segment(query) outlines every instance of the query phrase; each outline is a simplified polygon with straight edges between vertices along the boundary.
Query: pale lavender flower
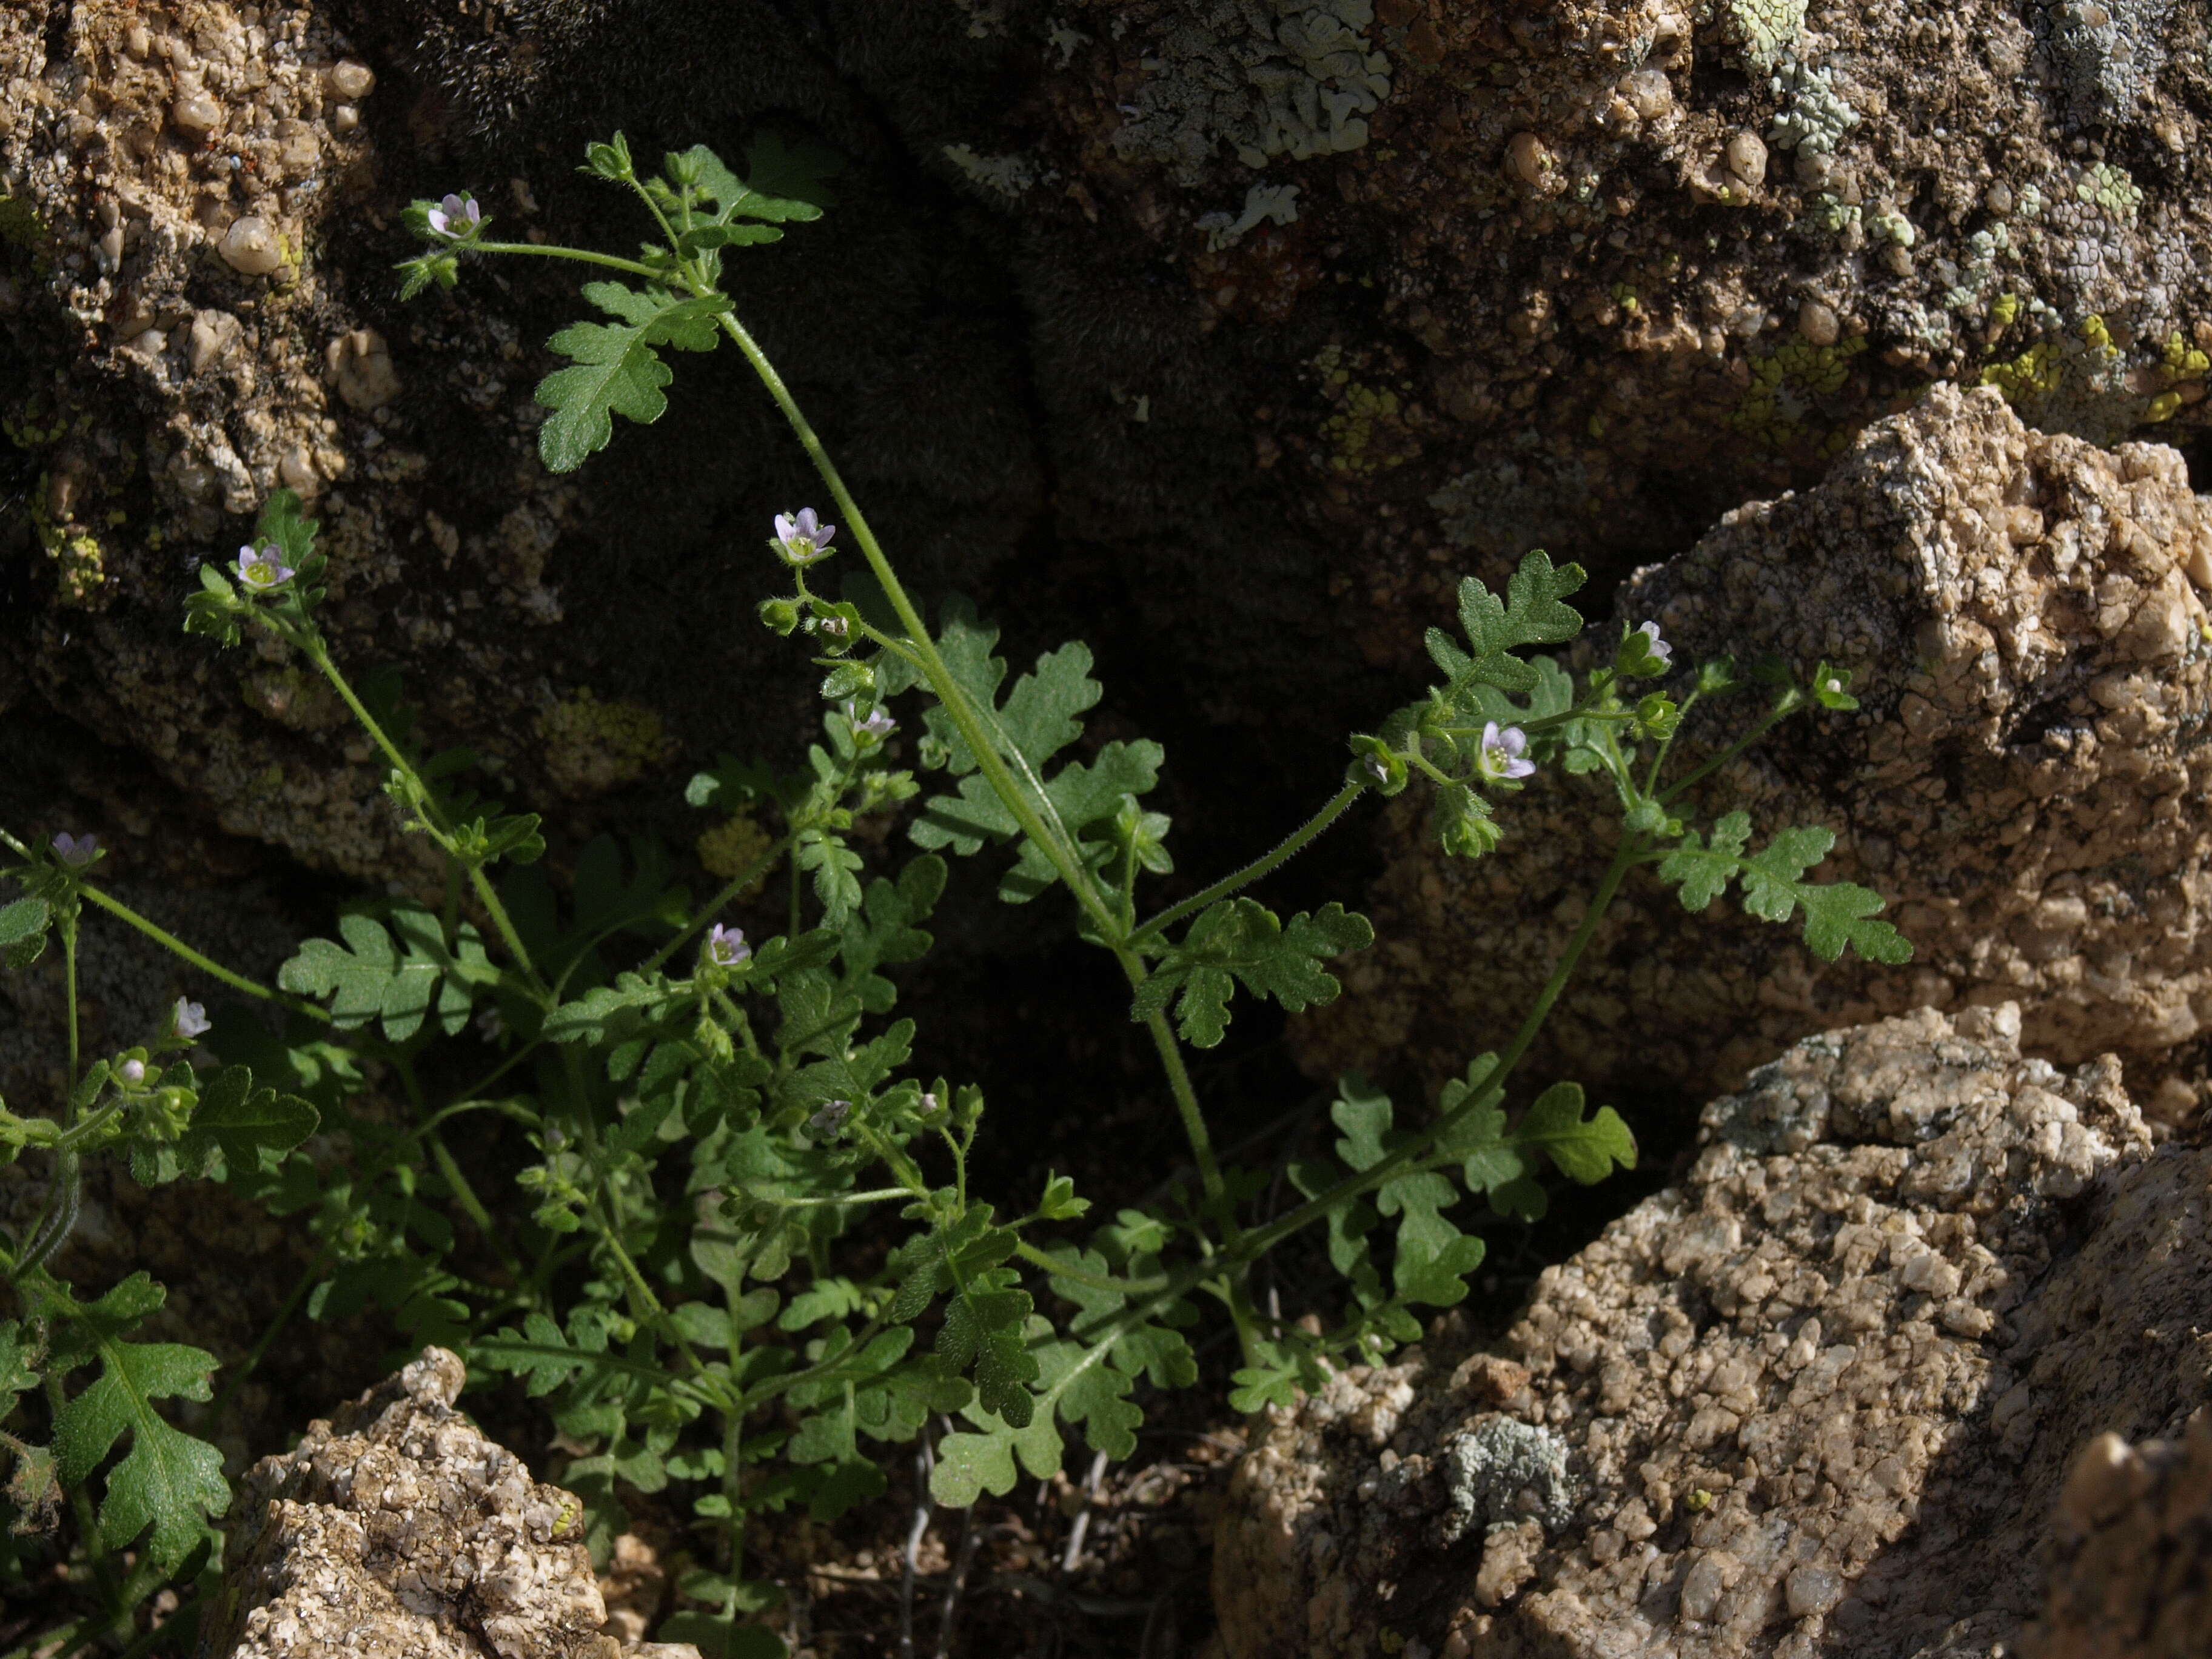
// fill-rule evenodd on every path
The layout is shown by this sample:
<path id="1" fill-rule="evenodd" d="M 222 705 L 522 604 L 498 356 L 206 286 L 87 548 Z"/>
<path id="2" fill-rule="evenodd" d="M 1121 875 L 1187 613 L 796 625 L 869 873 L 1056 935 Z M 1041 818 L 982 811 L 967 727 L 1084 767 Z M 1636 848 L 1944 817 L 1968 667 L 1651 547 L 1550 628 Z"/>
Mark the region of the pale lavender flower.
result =
<path id="1" fill-rule="evenodd" d="M 840 1099 L 829 1102 L 809 1118 L 807 1124 L 810 1132 L 823 1136 L 835 1135 L 839 1130 L 852 1109 L 850 1102 Z"/>
<path id="2" fill-rule="evenodd" d="M 117 1075 L 124 1084 L 134 1086 L 143 1083 L 146 1074 L 146 1066 L 143 1061 L 134 1058 L 124 1061 L 117 1069 Z"/>
<path id="3" fill-rule="evenodd" d="M 1658 623 L 1648 620 L 1641 624 L 1638 630 L 1648 636 L 1647 653 L 1663 666 L 1671 665 L 1672 646 L 1662 640 Z"/>
<path id="4" fill-rule="evenodd" d="M 51 843 L 53 851 L 63 862 L 73 868 L 82 869 L 89 865 L 99 853 L 98 836 L 88 833 L 81 836 L 73 836 L 67 832 L 58 832 L 52 836 Z"/>
<path id="5" fill-rule="evenodd" d="M 941 1109 L 937 1095 L 933 1091 L 926 1091 L 922 1094 L 919 1105 L 919 1115 L 925 1119 L 933 1118 Z"/>
<path id="6" fill-rule="evenodd" d="M 210 1025 L 204 1006 L 181 997 L 177 1000 L 173 1014 L 173 1027 L 176 1036 L 185 1040 L 196 1039 L 209 1030 Z"/>
<path id="7" fill-rule="evenodd" d="M 497 1042 L 505 1037 L 507 1030 L 502 1014 L 496 1004 L 488 1004 L 477 1016 L 474 1022 L 475 1027 L 483 1040 L 489 1042 Z"/>
<path id="8" fill-rule="evenodd" d="M 1527 742 L 1524 732 L 1517 726 L 1500 727 L 1496 721 L 1486 722 L 1476 764 L 1480 777 L 1495 783 L 1529 776 L 1535 769 L 1534 763 L 1523 758 Z"/>
<path id="9" fill-rule="evenodd" d="M 1387 784 L 1390 779 L 1389 769 L 1379 757 L 1370 756 L 1366 758 L 1365 767 L 1377 781 Z"/>
<path id="10" fill-rule="evenodd" d="M 249 545 L 241 546 L 235 567 L 239 578 L 251 590 L 272 591 L 291 580 L 296 572 L 283 562 L 281 549 L 273 544 L 258 551 Z"/>
<path id="11" fill-rule="evenodd" d="M 704 944 L 702 954 L 707 962 L 718 968 L 733 969 L 750 958 L 752 953 L 741 929 L 726 927 L 718 923 L 712 927 Z"/>
<path id="12" fill-rule="evenodd" d="M 1824 689 L 1831 694 L 1840 694 L 1844 689 L 1842 680 L 1838 678 L 1832 678 L 1826 681 Z"/>
<path id="13" fill-rule="evenodd" d="M 427 218 L 430 229 L 440 235 L 458 240 L 474 231 L 482 219 L 480 206 L 474 200 L 460 194 L 448 194 L 436 205 L 428 210 Z"/>
<path id="14" fill-rule="evenodd" d="M 775 534 L 787 558 L 794 564 L 809 563 L 826 556 L 826 550 L 836 533 L 836 526 L 820 523 L 814 509 L 805 507 L 794 514 L 777 514 L 774 520 Z"/>
<path id="15" fill-rule="evenodd" d="M 859 738 L 864 736 L 872 742 L 879 743 L 897 729 L 897 723 L 882 707 L 874 708 L 864 719 L 855 714 L 856 705 L 849 702 L 846 706 L 847 717 L 851 721 L 855 738 Z"/>

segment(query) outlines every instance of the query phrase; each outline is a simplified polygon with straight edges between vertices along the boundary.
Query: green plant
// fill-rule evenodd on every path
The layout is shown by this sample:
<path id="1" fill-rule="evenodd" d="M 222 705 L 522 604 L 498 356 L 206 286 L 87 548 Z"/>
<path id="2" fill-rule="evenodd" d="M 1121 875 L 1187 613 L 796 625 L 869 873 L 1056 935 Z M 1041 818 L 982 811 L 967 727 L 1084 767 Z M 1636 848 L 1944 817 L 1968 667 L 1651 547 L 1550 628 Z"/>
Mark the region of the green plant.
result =
<path id="1" fill-rule="evenodd" d="M 118 1628 L 133 1601 L 204 1553 L 227 1496 L 214 1450 L 166 1422 L 153 1401 L 207 1395 L 213 1357 L 127 1337 L 161 1295 L 142 1274 L 84 1304 L 51 1273 L 88 1155 L 125 1155 L 140 1180 L 219 1179 L 308 1229 L 318 1255 L 291 1305 L 321 1319 L 379 1304 L 410 1340 L 452 1346 L 477 1370 L 514 1374 L 580 1453 L 565 1471 L 604 1543 L 617 1486 L 681 1493 L 717 1550 L 661 1634 L 724 1655 L 781 1651 L 759 1619 L 776 1592 L 744 1571 L 744 1516 L 797 1504 L 830 1518 L 884 1488 L 870 1443 L 910 1441 L 945 1415 L 932 1491 L 954 1506 L 1060 1468 L 1069 1437 L 1125 1458 L 1144 1416 L 1139 1387 L 1187 1387 L 1199 1374 L 1188 1333 L 1215 1307 L 1240 1347 L 1231 1403 L 1249 1413 L 1419 1334 L 1419 1310 L 1457 1304 L 1484 1255 L 1480 1217 L 1540 1214 L 1544 1170 L 1589 1184 L 1637 1158 L 1629 1125 L 1559 1082 L 1512 1112 L 1518 1069 L 1626 877 L 1647 864 L 1696 912 L 1735 882 L 1752 915 L 1803 921 L 1813 950 L 1897 963 L 1910 953 L 1865 889 L 1802 880 L 1830 845 L 1826 830 L 1786 830 L 1753 854 L 1741 812 L 1698 831 L 1680 815 L 1696 783 L 1801 709 L 1853 708 L 1842 671 L 1676 669 L 1655 624 L 1626 631 L 1608 662 L 1576 676 L 1543 653 L 1576 636 L 1581 570 L 1530 552 L 1503 595 L 1462 582 L 1456 635 L 1429 635 L 1438 683 L 1352 744 L 1343 787 L 1273 851 L 1147 916 L 1139 888 L 1171 871 L 1168 818 L 1146 806 L 1164 754 L 1148 740 L 1082 745 L 1082 717 L 1103 696 L 1083 644 L 1063 645 L 1014 677 L 971 606 L 947 597 L 931 627 L 720 282 L 723 258 L 819 216 L 799 195 L 765 193 L 699 147 L 642 178 L 621 137 L 590 147 L 588 171 L 636 196 L 659 234 L 634 258 L 494 240 L 465 197 L 411 210 L 428 250 L 404 267 L 409 295 L 494 255 L 568 258 L 620 273 L 583 291 L 608 318 L 556 334 L 542 453 L 560 471 L 665 410 L 664 350 L 742 352 L 812 459 L 863 565 L 832 598 L 814 585 L 838 532 L 810 510 L 778 515 L 770 547 L 789 584 L 758 607 L 764 625 L 810 649 L 826 711 L 803 769 L 788 775 L 733 759 L 692 780 L 692 804 L 760 811 L 779 830 L 722 890 L 694 906 L 653 848 L 585 848 L 567 896 L 539 875 L 540 823 L 473 793 L 469 753 L 421 754 L 391 697 L 364 695 L 332 658 L 317 622 L 323 558 L 294 498 L 278 492 L 228 572 L 204 565 L 185 625 L 221 645 L 270 640 L 327 682 L 388 763 L 387 793 L 448 872 L 442 905 L 365 899 L 262 985 L 216 966 L 104 892 L 91 839 L 6 840 L 26 895 L 0 911 L 0 945 L 19 967 L 58 938 L 69 983 L 70 1095 L 59 1118 L 0 1116 L 0 1156 L 48 1159 L 47 1218 L 8 1256 L 13 1316 L 0 1324 L 0 1388 L 45 1399 L 50 1439 L 7 1437 L 17 1515 L 33 1524 L 66 1498 L 100 1595 L 71 1640 Z M 1334 1157 L 1293 1168 L 1301 1204 L 1256 1220 L 1254 1176 L 1221 1160 L 1184 1051 L 1219 1044 L 1242 998 L 1299 1011 L 1339 994 L 1329 963 L 1371 943 L 1369 922 L 1336 903 L 1285 918 L 1249 892 L 1366 794 L 1431 789 L 1435 833 L 1453 854 L 1480 858 L 1505 833 L 1498 809 L 1543 765 L 1602 781 L 1620 822 L 1613 854 L 1570 943 L 1512 1038 L 1410 1118 L 1357 1073 L 1341 1082 Z M 1006 903 L 1064 895 L 1079 937 L 1115 959 L 1164 1073 L 1196 1178 L 1086 1231 L 1087 1201 L 1055 1175 L 1025 1204 L 970 1188 L 985 1101 L 972 1084 L 908 1074 L 913 1034 L 888 969 L 921 957 L 952 857 L 994 857 Z M 139 928 L 283 1020 L 278 1035 L 240 1019 L 217 1035 L 221 1070 L 190 1063 L 206 1021 L 187 1003 L 152 1044 L 88 1062 L 77 1053 L 74 953 L 87 904 Z M 1340 1322 L 1318 1334 L 1255 1306 L 1251 1274 L 1267 1251 L 1315 1227 L 1347 1288 Z M 468 1114 L 511 1126 L 530 1222 L 502 1225 L 445 1142 Z M 1761 681 L 1771 695 L 1733 745 L 1678 777 L 1667 766 L 1685 715 Z M 790 879 L 787 928 L 757 943 L 720 919 L 737 895 L 781 872 Z M 852 833 L 862 817 L 903 811 L 915 856 L 870 879 Z M 882 1206 L 905 1228 L 872 1267 L 842 1247 L 856 1215 Z M 353 1109 L 371 1062 L 396 1079 L 411 1115 L 398 1126 Z M 480 1076 L 434 1099 L 429 1083 L 490 1048 Z M 897 763 L 901 707 L 916 768 Z"/>

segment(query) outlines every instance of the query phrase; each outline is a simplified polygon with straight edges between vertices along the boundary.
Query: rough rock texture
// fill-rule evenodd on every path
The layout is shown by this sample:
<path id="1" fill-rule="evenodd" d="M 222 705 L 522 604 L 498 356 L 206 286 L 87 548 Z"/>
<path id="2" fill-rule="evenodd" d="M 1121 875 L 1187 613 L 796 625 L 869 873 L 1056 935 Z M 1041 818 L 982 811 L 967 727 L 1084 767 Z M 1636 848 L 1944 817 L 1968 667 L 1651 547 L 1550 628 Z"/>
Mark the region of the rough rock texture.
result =
<path id="1" fill-rule="evenodd" d="M 453 1407 L 465 1376 L 457 1355 L 428 1347 L 416 1361 L 309 1431 L 297 1449 L 256 1464 L 237 1493 L 226 1583 L 201 1653 L 234 1659 L 307 1659 L 342 1653 L 386 1659 L 616 1659 L 623 1644 L 599 1632 L 606 1615 L 582 1536 L 582 1504 L 569 1494 L 532 1480 L 522 1462 L 479 1433 Z"/>
<path id="2" fill-rule="evenodd" d="M 1777 653 L 1808 672 L 1820 658 L 1854 667 L 1857 713 L 1802 719 L 1699 788 L 1701 814 L 1747 810 L 1759 837 L 1798 823 L 1831 827 L 1838 848 L 1818 878 L 1854 878 L 1879 890 L 1917 954 L 1907 969 L 1817 962 L 1797 933 L 1742 915 L 1732 896 L 1686 929 L 1674 894 L 1648 876 L 1633 877 L 1549 1028 L 1574 1044 L 1543 1057 L 1576 1077 L 1617 1085 L 1662 1079 L 1698 1093 L 1737 1084 L 1747 1066 L 1809 1030 L 1851 1024 L 1911 1006 L 2021 1002 L 2031 1051 L 2070 1065 L 2107 1048 L 2147 1057 L 2188 1042 L 2212 1018 L 2212 975 L 2201 939 L 2212 894 L 2212 846 L 2200 805 L 2212 781 L 2212 645 L 2203 595 L 2212 585 L 2212 501 L 2191 493 L 2179 455 L 2158 445 L 2094 446 L 2027 429 L 1993 391 L 1935 387 L 1912 410 L 1870 428 L 1818 489 L 1734 511 L 1686 554 L 1634 575 L 1619 599 L 1622 619 L 1653 618 L 1686 656 Z M 1473 864 L 1445 858 L 1410 801 L 1388 823 L 1390 865 L 1371 906 L 1384 947 L 1350 969 L 1347 997 L 1303 1025 L 1305 1060 L 1318 1070 L 1393 1051 L 1437 1080 L 1508 1031 L 1576 925 L 1611 849 L 1610 805 L 1590 780 L 1541 775 L 1501 811 L 1509 836 L 1498 854 Z M 1677 752 L 1685 770 L 1758 712 L 1739 699 L 1689 726 Z M 2161 1116 L 2185 1115 L 2197 1098 L 2186 1084 L 2156 1103 Z"/>
<path id="3" fill-rule="evenodd" d="M 1382 1654 L 1676 1659 L 1840 1653 L 1901 1659 L 1995 1659 L 2043 1603 L 2034 1563 L 2079 1449 L 2099 1432 L 2174 1437 L 2212 1389 L 2212 1147 L 2152 1142 L 2109 1057 L 2067 1073 L 2021 1054 L 2021 1012 L 2011 1005 L 1946 1017 L 1931 1010 L 1802 1042 L 1704 1114 L 1704 1149 L 1686 1180 L 1643 1203 L 1569 1262 L 1547 1270 L 1500 1352 L 1347 1373 L 1273 1425 L 1241 1467 L 1218 1534 L 1214 1584 L 1234 1659 Z M 2062 1574 L 2089 1547 L 2061 1526 Z M 2200 1501 L 2196 1486 L 2175 1477 L 2181 1510 Z"/>
<path id="4" fill-rule="evenodd" d="M 540 341 L 574 310 L 569 272 L 516 269 L 403 311 L 386 276 L 405 198 L 469 184 L 513 231 L 629 240 L 619 203 L 568 175 L 580 139 L 619 121 L 641 142 L 739 143 L 759 122 L 828 141 L 842 167 L 832 224 L 745 264 L 746 304 L 926 591 L 983 580 L 1034 617 L 1124 635 L 1164 679 L 1155 706 L 1186 720 L 1193 776 L 1246 766 L 1269 823 L 1234 826 L 1248 851 L 1334 770 L 1334 738 L 1390 700 L 1363 665 L 1407 671 L 1462 566 L 1495 576 L 1532 541 L 1613 572 L 1668 550 L 1747 495 L 1810 482 L 1857 427 L 1936 376 L 1990 377 L 2042 424 L 2113 437 L 2143 422 L 2200 422 L 2212 330 L 2212 149 L 2197 137 L 2212 97 L 2203 7 L 1971 0 L 1935 13 L 1902 0 L 1577 0 L 1521 10 L 1371 0 L 855 0 L 799 22 L 773 5 L 703 0 L 338 0 L 283 9 L 202 0 L 50 0 L 0 18 L 0 181 L 13 240 L 0 313 L 30 392 L 9 413 L 44 495 L 25 663 L 0 677 L 147 755 L 227 825 L 349 873 L 406 874 L 416 849 L 395 834 L 327 701 L 279 663 L 216 663 L 173 633 L 185 564 L 238 542 L 241 515 L 276 480 L 321 489 L 331 527 L 341 655 L 404 667 L 437 730 L 497 757 L 541 805 L 781 722 L 783 687 L 744 622 L 759 570 L 725 556 L 805 483 L 785 438 L 730 365 L 689 362 L 668 430 L 556 485 L 528 453 Z M 582 733 L 612 769 L 552 762 L 584 689 L 625 715 Z M 710 653 L 665 649 L 675 612 L 734 620 Z M 335 82 L 344 27 L 365 72 Z"/>
<path id="5" fill-rule="evenodd" d="M 2115 1433 L 2101 1434 L 2081 1451 L 2065 1485 L 2051 1556 L 2047 1610 L 2025 1648 L 2033 1659 L 2100 1659 L 2111 1655 L 2141 1656 L 2141 1659 L 2181 1659 L 2212 1650 L 2212 1406 L 2193 1413 L 2180 1443 L 2152 1440 L 2134 1447 Z"/>

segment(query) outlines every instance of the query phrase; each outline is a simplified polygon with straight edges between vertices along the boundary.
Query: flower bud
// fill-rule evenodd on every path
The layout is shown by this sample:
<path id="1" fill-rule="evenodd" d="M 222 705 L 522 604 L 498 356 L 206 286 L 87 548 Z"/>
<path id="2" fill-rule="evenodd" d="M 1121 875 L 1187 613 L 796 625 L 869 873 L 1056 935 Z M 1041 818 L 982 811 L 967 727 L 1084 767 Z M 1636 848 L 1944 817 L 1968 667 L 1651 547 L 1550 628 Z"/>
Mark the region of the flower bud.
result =
<path id="1" fill-rule="evenodd" d="M 764 625 L 781 636 L 788 636 L 798 628 L 800 618 L 798 605 L 787 599 L 774 598 L 762 602 L 757 608 L 758 614 Z"/>

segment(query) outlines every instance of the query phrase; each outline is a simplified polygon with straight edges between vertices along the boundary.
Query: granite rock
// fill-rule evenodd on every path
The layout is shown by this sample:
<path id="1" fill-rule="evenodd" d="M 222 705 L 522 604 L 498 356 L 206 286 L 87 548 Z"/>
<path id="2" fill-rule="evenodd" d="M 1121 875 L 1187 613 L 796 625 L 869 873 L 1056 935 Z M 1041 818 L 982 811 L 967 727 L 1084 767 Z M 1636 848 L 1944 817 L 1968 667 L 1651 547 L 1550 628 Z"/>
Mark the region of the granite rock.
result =
<path id="1" fill-rule="evenodd" d="M 457 1355 L 429 1347 L 414 1362 L 309 1431 L 294 1451 L 262 1460 L 247 1474 L 236 1497 L 225 1583 L 200 1650 L 208 1659 L 275 1659 L 346 1653 L 376 1659 L 618 1659 L 623 1644 L 600 1631 L 607 1613 L 583 1539 L 583 1504 L 572 1495 L 533 1480 L 519 1458 L 487 1439 L 454 1407 L 465 1375 Z"/>
<path id="2" fill-rule="evenodd" d="M 2212 1389 L 2212 1148 L 2174 1140 L 2156 1147 L 2109 1057 L 2064 1072 L 2021 1053 L 2021 1011 L 2012 1004 L 1947 1016 L 1930 1010 L 1802 1042 L 1705 1113 L 1702 1148 L 1685 1178 L 1640 1205 L 1571 1261 L 1547 1270 L 1498 1352 L 1455 1356 L 1448 1333 L 1384 1370 L 1347 1370 L 1294 1410 L 1277 1412 L 1238 1471 L 1218 1534 L 1214 1588 L 1234 1659 L 1413 1653 L 1554 1659 L 1800 1659 L 1836 1651 L 1911 1659 L 1996 1659 L 2043 1607 L 2038 1552 L 2054 1551 L 2068 1629 L 2084 1628 L 2102 1527 L 2150 1527 L 2124 1506 L 2062 1504 L 2077 1452 L 2100 1433 L 2175 1437 Z M 1562 1447 L 1565 1476 L 1509 1492 L 1466 1452 L 1470 1436 L 1500 1448 Z M 2191 1548 L 2195 1480 L 2164 1453 L 2143 1455 L 2174 1494 L 2174 1557 Z M 2185 1571 L 2144 1589 L 2185 1605 Z"/>
<path id="3" fill-rule="evenodd" d="M 1821 659 L 1852 668 L 1856 714 L 1803 718 L 1711 778 L 1693 797 L 1700 822 L 1746 810 L 1759 839 L 1795 823 L 1826 825 L 1838 845 L 1814 879 L 1852 878 L 1880 892 L 1916 954 L 1905 969 L 1814 959 L 1797 935 L 1719 902 L 1689 927 L 1672 889 L 1632 877 L 1562 1002 L 1543 1063 L 1600 1087 L 1672 1085 L 1696 1097 L 1738 1085 L 1749 1066 L 1811 1030 L 1850 1025 L 1921 1005 L 1960 1008 L 2017 1000 L 2031 1051 L 2069 1066 L 2107 1050 L 2175 1070 L 2212 1014 L 2212 975 L 2201 940 L 2212 895 L 2212 838 L 2197 806 L 2212 780 L 2203 726 L 2212 710 L 2212 500 L 2193 494 L 2179 455 L 2160 445 L 2096 446 L 2026 428 L 1994 391 L 1936 386 L 1911 410 L 1870 427 L 1816 489 L 1734 510 L 1686 553 L 1636 573 L 1581 647 L 1586 662 L 1626 625 L 1656 618 L 1677 659 L 1777 653 L 1806 673 Z M 1445 857 L 1410 799 L 1385 823 L 1388 870 L 1370 896 L 1382 950 L 1351 964 L 1345 999 L 1304 1020 L 1294 1037 L 1317 1073 L 1388 1052 L 1434 1082 L 1504 1038 L 1575 927 L 1610 853 L 1610 799 L 1583 780 L 1545 773 L 1500 809 L 1504 846 L 1475 863 Z M 1675 752 L 1686 771 L 1753 717 L 1740 700 L 1693 714 Z M 2150 1105 L 2161 1120 L 2185 1118 L 2198 1098 L 2194 1073 Z"/>

